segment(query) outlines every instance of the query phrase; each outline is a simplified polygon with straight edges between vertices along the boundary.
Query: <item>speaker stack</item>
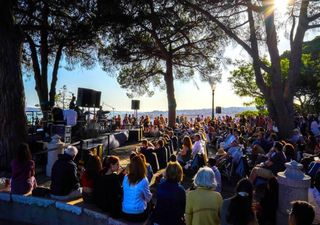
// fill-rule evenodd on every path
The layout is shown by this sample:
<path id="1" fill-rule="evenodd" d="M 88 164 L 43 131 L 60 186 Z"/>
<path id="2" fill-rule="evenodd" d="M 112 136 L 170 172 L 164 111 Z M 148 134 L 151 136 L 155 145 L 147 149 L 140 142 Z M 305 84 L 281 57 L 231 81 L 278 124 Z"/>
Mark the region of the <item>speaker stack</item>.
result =
<path id="1" fill-rule="evenodd" d="M 140 108 L 140 101 L 138 100 L 132 100 L 131 105 L 131 109 L 134 110 L 139 110 Z"/>
<path id="2" fill-rule="evenodd" d="M 221 114 L 222 110 L 223 109 L 219 106 L 216 107 L 216 112 L 217 114 Z"/>
<path id="3" fill-rule="evenodd" d="M 101 92 L 90 89 L 82 88 L 78 88 L 77 101 L 77 105 L 83 107 L 94 107 L 98 108 L 100 106 L 101 96 Z"/>

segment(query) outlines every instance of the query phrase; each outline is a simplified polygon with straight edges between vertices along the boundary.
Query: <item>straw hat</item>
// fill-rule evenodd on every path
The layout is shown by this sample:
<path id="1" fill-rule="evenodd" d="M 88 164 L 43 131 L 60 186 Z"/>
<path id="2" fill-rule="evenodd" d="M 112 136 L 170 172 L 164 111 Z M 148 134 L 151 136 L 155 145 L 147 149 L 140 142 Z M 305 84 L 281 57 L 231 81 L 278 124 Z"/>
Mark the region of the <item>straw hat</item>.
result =
<path id="1" fill-rule="evenodd" d="M 219 148 L 216 154 L 218 156 L 223 156 L 227 154 L 224 150 L 225 149 Z"/>

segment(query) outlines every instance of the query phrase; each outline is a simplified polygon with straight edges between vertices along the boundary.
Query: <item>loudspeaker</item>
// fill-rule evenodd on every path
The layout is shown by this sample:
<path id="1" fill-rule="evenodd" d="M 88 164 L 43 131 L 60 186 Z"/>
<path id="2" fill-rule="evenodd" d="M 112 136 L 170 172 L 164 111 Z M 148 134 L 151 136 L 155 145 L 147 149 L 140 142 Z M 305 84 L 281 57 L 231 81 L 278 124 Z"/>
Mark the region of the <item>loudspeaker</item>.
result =
<path id="1" fill-rule="evenodd" d="M 93 94 L 94 96 L 93 90 L 89 89 L 82 88 L 78 88 L 77 100 L 77 104 L 78 106 L 87 107 L 92 107 L 94 103 L 93 100 Z"/>
<path id="2" fill-rule="evenodd" d="M 216 112 L 217 114 L 221 114 L 222 108 L 219 106 L 216 107 Z"/>
<path id="3" fill-rule="evenodd" d="M 101 95 L 101 91 L 95 91 L 95 107 L 98 108 L 100 107 Z"/>
<path id="4" fill-rule="evenodd" d="M 93 89 L 78 88 L 77 103 L 78 106 L 87 107 L 98 107 L 100 106 L 101 96 L 101 92 L 99 91 L 91 90 Z"/>
<path id="5" fill-rule="evenodd" d="M 140 100 L 132 100 L 131 105 L 131 109 L 134 110 L 139 110 L 140 106 Z"/>

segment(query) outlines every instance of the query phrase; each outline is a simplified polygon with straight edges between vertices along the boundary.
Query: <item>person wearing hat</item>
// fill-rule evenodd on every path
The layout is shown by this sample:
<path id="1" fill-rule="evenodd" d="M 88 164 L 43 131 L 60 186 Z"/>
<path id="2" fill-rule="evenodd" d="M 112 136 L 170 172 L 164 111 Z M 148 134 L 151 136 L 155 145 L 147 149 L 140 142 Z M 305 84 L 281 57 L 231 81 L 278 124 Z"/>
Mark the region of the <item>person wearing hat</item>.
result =
<path id="1" fill-rule="evenodd" d="M 215 157 L 216 161 L 216 164 L 219 165 L 219 164 L 223 159 L 227 157 L 227 152 L 225 152 L 223 148 L 219 148 L 217 152 Z"/>
<path id="2" fill-rule="evenodd" d="M 58 200 L 67 200 L 77 198 L 82 196 L 82 189 L 80 188 L 80 184 L 79 179 L 77 175 L 77 166 L 74 161 L 75 158 L 78 152 L 77 148 L 73 146 L 69 146 L 65 149 L 64 154 L 58 154 L 58 160 L 54 164 L 52 168 L 51 179 L 51 197 Z"/>

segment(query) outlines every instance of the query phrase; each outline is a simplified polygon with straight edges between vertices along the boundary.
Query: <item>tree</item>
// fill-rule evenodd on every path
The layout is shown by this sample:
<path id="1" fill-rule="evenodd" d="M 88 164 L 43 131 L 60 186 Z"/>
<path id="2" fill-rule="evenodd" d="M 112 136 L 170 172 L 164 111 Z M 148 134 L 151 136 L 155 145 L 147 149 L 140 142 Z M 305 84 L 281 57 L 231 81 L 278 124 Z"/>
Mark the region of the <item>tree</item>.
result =
<path id="1" fill-rule="evenodd" d="M 14 24 L 12 7 L 13 8 L 14 1 L 10 0 L 5 1 L 0 1 L 0 79 L 0 172 L 10 168 L 10 162 L 17 148 L 21 142 L 25 142 L 27 138 L 26 130 L 25 101 L 21 71 L 21 65 L 22 35 L 20 29 Z"/>
<path id="2" fill-rule="evenodd" d="M 127 1 L 117 1 L 123 10 L 124 17 L 129 18 L 123 23 L 117 23 L 113 26 L 107 36 L 109 43 L 108 47 L 101 50 L 99 55 L 101 64 L 105 70 L 109 71 L 111 67 L 115 66 L 119 71 L 117 79 L 122 88 L 126 88 L 131 91 L 128 96 L 135 94 L 142 95 L 146 93 L 151 96 L 154 92 L 151 86 L 166 89 L 167 94 L 169 118 L 169 126 L 175 126 L 176 108 L 177 104 L 175 99 L 174 88 L 174 80 L 177 79 L 187 81 L 197 72 L 200 74 L 203 80 L 208 80 L 214 73 L 219 74 L 217 61 L 221 58 L 215 57 L 215 53 L 222 53 L 217 42 L 224 38 L 216 31 L 214 27 L 208 26 L 206 20 L 200 17 L 194 12 L 187 12 L 183 7 L 172 0 L 155 0 L 139 1 L 133 0 Z"/>
<path id="3" fill-rule="evenodd" d="M 320 59 L 318 50 L 316 46 L 320 43 L 320 38 L 316 36 L 312 41 L 303 43 L 302 64 L 300 70 L 300 78 L 296 83 L 295 101 L 299 102 L 298 108 L 300 112 L 311 113 L 316 113 L 320 111 L 319 99 L 320 95 L 319 87 L 320 83 L 320 66 L 319 68 Z M 235 66 L 239 67 L 232 71 L 228 80 L 232 85 L 237 95 L 251 97 L 255 100 L 246 104 L 250 105 L 255 104 L 258 109 L 261 110 L 265 104 L 265 100 L 255 81 L 254 69 L 252 63 L 240 61 L 236 61 Z M 290 52 L 286 51 L 281 56 L 281 67 L 282 79 L 286 78 L 288 74 L 289 64 L 289 58 Z M 269 87 L 270 85 L 270 75 L 264 72 L 263 77 Z M 267 60 L 263 60 L 267 64 L 271 64 Z"/>
<path id="4" fill-rule="evenodd" d="M 97 44 L 99 44 L 97 18 L 97 4 L 95 0 L 69 1 L 48 0 L 34 1 L 19 0 L 15 12 L 17 21 L 24 33 L 23 64 L 25 72 L 31 71 L 34 76 L 36 84 L 35 88 L 37 92 L 41 109 L 44 113 L 55 105 L 56 87 L 58 77 L 58 73 L 63 57 L 66 64 L 67 69 L 73 69 L 74 65 L 79 63 L 86 68 L 90 68 L 95 64 Z M 51 81 L 49 82 L 49 69 L 52 65 Z M 51 85 L 49 89 L 48 83 Z"/>
<path id="5" fill-rule="evenodd" d="M 269 113 L 276 123 L 279 129 L 280 136 L 283 138 L 290 136 L 293 128 L 293 118 L 294 114 L 293 105 L 294 96 L 296 91 L 296 85 L 299 78 L 299 71 L 301 63 L 302 45 L 304 39 L 305 33 L 309 30 L 320 27 L 320 1 L 300 0 L 293 1 L 289 7 L 286 15 L 289 19 L 280 21 L 276 16 L 276 11 L 273 0 L 226 0 L 222 1 L 200 0 L 179 0 L 179 2 L 191 9 L 199 12 L 214 24 L 218 26 L 227 36 L 239 45 L 248 53 L 252 60 L 256 82 L 258 87 L 265 98 Z M 287 77 L 281 77 L 281 60 L 278 47 L 279 27 L 284 26 L 284 21 L 287 21 L 288 33 L 290 45 L 290 52 Z M 271 63 L 270 65 L 266 65 L 262 60 L 263 50 L 266 50 Z M 263 76 L 264 71 L 270 75 L 270 86 L 268 86 Z"/>

